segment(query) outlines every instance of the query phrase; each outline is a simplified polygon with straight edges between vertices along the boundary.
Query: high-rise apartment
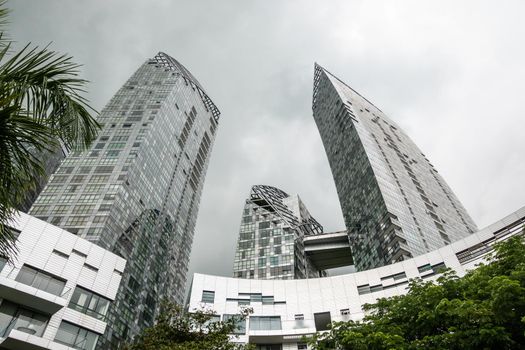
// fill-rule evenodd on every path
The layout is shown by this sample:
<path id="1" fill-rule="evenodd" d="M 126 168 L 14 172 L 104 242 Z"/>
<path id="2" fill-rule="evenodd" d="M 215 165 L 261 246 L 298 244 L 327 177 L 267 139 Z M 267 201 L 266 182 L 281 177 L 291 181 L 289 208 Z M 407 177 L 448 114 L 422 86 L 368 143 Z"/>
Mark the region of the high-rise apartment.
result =
<path id="1" fill-rule="evenodd" d="M 31 209 L 31 214 L 76 234 L 125 258 L 128 262 L 116 300 L 110 309 L 107 330 L 104 336 L 99 338 L 99 348 L 114 348 L 124 341 L 128 341 L 141 330 L 152 325 L 162 299 L 168 299 L 182 304 L 189 258 L 202 188 L 219 117 L 219 111 L 194 76 L 176 60 L 162 52 L 144 63 L 119 90 L 103 110 L 98 119 L 103 127 L 97 139 L 88 151 L 71 153 L 62 163 Z"/>
<path id="2" fill-rule="evenodd" d="M 66 157 L 67 151 L 60 146 L 53 151 L 33 151 L 35 156 L 42 161 L 44 173 L 42 174 L 33 174 L 36 178 L 36 184 L 34 189 L 26 191 L 24 199 L 19 205 L 17 209 L 23 212 L 28 212 L 40 193 L 46 185 L 49 178 L 58 168 L 62 160 Z"/>
<path id="3" fill-rule="evenodd" d="M 252 187 L 249 197 L 246 201 L 242 217 L 234 265 L 234 277 L 253 279 L 292 279 L 324 276 L 324 272 L 317 269 L 306 255 L 304 244 L 305 236 L 321 234 L 323 230 L 322 226 L 312 217 L 298 195 L 292 196 L 277 188 L 264 185 L 257 185 Z"/>
<path id="4" fill-rule="evenodd" d="M 393 263 L 435 250 L 472 233 L 478 229 L 463 206 L 432 164 L 399 126 L 385 115 L 382 111 L 346 84 L 320 66 L 315 65 L 313 104 L 313 115 L 321 136 L 328 157 L 341 205 L 357 269 L 362 270 Z"/>

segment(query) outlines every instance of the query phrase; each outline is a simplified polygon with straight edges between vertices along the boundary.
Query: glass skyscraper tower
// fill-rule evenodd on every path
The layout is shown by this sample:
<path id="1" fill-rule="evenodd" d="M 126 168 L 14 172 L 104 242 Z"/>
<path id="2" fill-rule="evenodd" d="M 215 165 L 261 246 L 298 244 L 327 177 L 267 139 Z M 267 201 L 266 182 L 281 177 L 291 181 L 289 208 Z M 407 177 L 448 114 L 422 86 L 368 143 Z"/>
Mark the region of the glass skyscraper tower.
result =
<path id="1" fill-rule="evenodd" d="M 321 234 L 323 230 L 322 226 L 312 217 L 297 194 L 292 196 L 275 187 L 263 185 L 257 185 L 252 187 L 249 197 L 246 201 L 242 217 L 234 265 L 234 277 L 253 279 L 294 279 L 324 276 L 324 271 L 318 271 L 306 255 L 303 243 L 304 236 Z"/>
<path id="2" fill-rule="evenodd" d="M 389 264 L 432 251 L 468 235 L 478 229 L 463 206 L 431 163 L 400 127 L 385 115 L 382 111 L 335 76 L 316 64 L 314 78 L 313 105 L 313 115 L 321 136 L 331 168 L 348 232 L 356 268 L 362 270 Z"/>
<path id="3" fill-rule="evenodd" d="M 144 63 L 119 90 L 100 114 L 98 120 L 102 125 L 102 130 L 90 149 L 84 152 L 72 152 L 62 163 L 30 210 L 31 214 L 74 233 L 122 256 L 128 261 L 116 299 L 109 314 L 108 327 L 104 336 L 99 337 L 100 349 L 114 348 L 124 341 L 128 341 L 141 330 L 152 325 L 161 300 L 165 298 L 182 304 L 193 236 L 204 179 L 219 117 L 219 111 L 194 76 L 176 60 L 162 52 Z"/>

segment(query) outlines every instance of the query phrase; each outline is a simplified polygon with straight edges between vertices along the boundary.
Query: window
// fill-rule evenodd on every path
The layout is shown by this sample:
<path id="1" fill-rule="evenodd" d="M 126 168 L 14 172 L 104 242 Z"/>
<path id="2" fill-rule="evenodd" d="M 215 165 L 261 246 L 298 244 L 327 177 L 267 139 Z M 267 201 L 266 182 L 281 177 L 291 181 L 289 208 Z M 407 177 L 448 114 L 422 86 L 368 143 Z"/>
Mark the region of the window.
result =
<path id="1" fill-rule="evenodd" d="M 51 220 L 51 224 L 55 225 L 56 226 L 60 225 L 61 222 L 63 218 L 62 216 L 54 216 Z"/>
<path id="2" fill-rule="evenodd" d="M 383 286 L 381 285 L 377 285 L 373 286 L 370 286 L 370 290 L 371 292 L 375 292 L 383 290 Z"/>
<path id="3" fill-rule="evenodd" d="M 113 166 L 97 166 L 95 169 L 95 173 L 109 173 L 113 172 L 114 168 Z"/>
<path id="4" fill-rule="evenodd" d="M 250 301 L 253 302 L 262 302 L 262 295 L 260 294 L 251 294 L 250 297 Z"/>
<path id="5" fill-rule="evenodd" d="M 85 214 L 92 213 L 90 212 L 94 209 L 94 205 L 78 205 L 74 207 L 72 211 L 73 214 Z"/>
<path id="6" fill-rule="evenodd" d="M 209 320 L 205 322 L 205 325 L 209 325 L 215 323 L 220 322 L 220 316 L 218 315 L 211 315 Z"/>
<path id="7" fill-rule="evenodd" d="M 109 175 L 93 175 L 92 177 L 91 175 L 90 182 L 93 183 L 98 183 L 107 182 L 109 179 Z"/>
<path id="8" fill-rule="evenodd" d="M 442 262 L 437 264 L 432 265 L 432 269 L 434 272 L 435 273 L 440 273 L 447 268 L 445 264 L 445 263 Z"/>
<path id="9" fill-rule="evenodd" d="M 106 216 L 98 215 L 100 216 L 95 216 L 93 219 L 93 223 L 96 224 L 101 224 L 105 222 L 107 218 L 107 216 Z"/>
<path id="10" fill-rule="evenodd" d="M 23 308 L 16 304 L 4 300 L 0 307 L 0 337 L 6 337 L 12 329 L 15 329 L 22 332 L 41 337 L 43 334 L 49 318 L 44 315 Z"/>
<path id="11" fill-rule="evenodd" d="M 268 238 L 260 238 L 259 241 L 259 246 L 263 247 L 264 246 L 268 246 L 270 242 L 270 239 Z"/>
<path id="12" fill-rule="evenodd" d="M 63 258 L 64 258 L 68 259 L 69 257 L 68 255 L 55 249 L 51 252 L 54 254 Z"/>
<path id="13" fill-rule="evenodd" d="M 81 166 L 78 171 L 79 174 L 87 174 L 91 172 L 92 167 L 88 166 Z"/>
<path id="14" fill-rule="evenodd" d="M 83 263 L 85 264 L 83 266 L 88 269 L 95 272 L 98 272 L 98 268 L 87 263 Z"/>
<path id="15" fill-rule="evenodd" d="M 122 142 L 113 142 L 109 144 L 108 149 L 112 150 L 116 150 L 125 148 L 126 143 Z"/>
<path id="16" fill-rule="evenodd" d="M 266 221 L 264 222 L 260 222 L 259 225 L 259 229 L 263 229 L 270 228 L 270 222 Z"/>
<path id="17" fill-rule="evenodd" d="M 78 286 L 75 289 L 72 297 L 68 307 L 83 313 L 101 320 L 104 320 L 110 303 L 110 300 L 98 295 Z"/>
<path id="18" fill-rule="evenodd" d="M 205 303 L 214 303 L 214 299 L 215 293 L 214 291 L 203 291 L 202 296 L 202 297 L 201 301 Z"/>
<path id="19" fill-rule="evenodd" d="M 370 290 L 370 286 L 368 284 L 366 285 L 362 285 L 357 287 L 359 296 L 360 295 L 367 294 L 371 292 Z"/>
<path id="20" fill-rule="evenodd" d="M 246 334 L 246 320 L 242 319 L 241 315 L 228 314 L 224 314 L 223 317 L 223 321 L 226 322 L 230 320 L 230 319 L 234 319 L 235 323 L 234 335 L 235 334 Z"/>
<path id="21" fill-rule="evenodd" d="M 72 183 L 82 183 L 86 177 L 85 175 L 76 175 L 72 177 L 71 182 Z"/>
<path id="22" fill-rule="evenodd" d="M 99 208 L 99 211 L 110 211 L 111 207 L 111 205 L 109 204 L 101 204 Z"/>
<path id="23" fill-rule="evenodd" d="M 64 321 L 62 321 L 57 332 L 55 339 L 56 342 L 69 346 L 75 349 L 86 350 L 93 350 L 95 347 L 98 338 L 97 334 L 88 330 L 79 327 Z"/>
<path id="24" fill-rule="evenodd" d="M 262 304 L 269 305 L 273 305 L 274 303 L 274 296 L 262 296 Z"/>
<path id="25" fill-rule="evenodd" d="M 110 150 L 105 153 L 106 158 L 107 157 L 118 157 L 120 153 L 120 151 L 116 150 Z"/>
<path id="26" fill-rule="evenodd" d="M 69 217 L 66 224 L 68 225 L 75 226 L 81 226 L 86 224 L 88 217 L 86 216 L 72 216 L 70 217 Z"/>
<path id="27" fill-rule="evenodd" d="M 418 269 L 419 273 L 422 273 L 428 271 L 432 269 L 432 266 L 429 264 L 424 264 L 426 265 L 419 266 Z"/>
<path id="28" fill-rule="evenodd" d="M 340 311 L 341 315 L 350 315 L 350 310 L 348 309 L 341 309 Z"/>
<path id="29" fill-rule="evenodd" d="M 56 172 L 56 174 L 71 174 L 73 172 L 74 168 L 75 167 L 60 167 Z"/>
<path id="30" fill-rule="evenodd" d="M 257 344 L 255 348 L 255 350 L 282 350 L 282 345 L 280 344 Z"/>
<path id="31" fill-rule="evenodd" d="M 324 312 L 322 313 L 316 313 L 314 314 L 314 318 L 315 326 L 317 331 L 321 331 L 328 330 L 331 322 L 331 317 L 330 312 Z"/>
<path id="32" fill-rule="evenodd" d="M 65 281 L 59 279 L 48 274 L 44 272 L 31 267 L 27 265 L 23 265 L 23 266 L 15 279 L 16 281 L 24 284 L 29 285 L 55 295 L 60 296 L 65 286 Z"/>
<path id="33" fill-rule="evenodd" d="M 250 330 L 281 330 L 281 320 L 280 316 L 253 316 L 248 319 L 250 320 L 249 325 Z"/>

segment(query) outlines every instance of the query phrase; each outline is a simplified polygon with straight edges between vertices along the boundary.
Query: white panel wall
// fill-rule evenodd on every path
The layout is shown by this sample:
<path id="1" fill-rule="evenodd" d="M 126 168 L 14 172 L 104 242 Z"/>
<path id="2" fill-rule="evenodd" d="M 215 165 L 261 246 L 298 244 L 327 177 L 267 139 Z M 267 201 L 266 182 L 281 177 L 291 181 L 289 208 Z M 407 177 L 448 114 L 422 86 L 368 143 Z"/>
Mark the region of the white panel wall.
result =
<path id="1" fill-rule="evenodd" d="M 61 297 L 65 306 L 52 315 L 43 336 L 51 348 L 62 348 L 56 344 L 52 343 L 62 319 L 100 334 L 105 331 L 106 323 L 102 321 L 67 307 L 74 290 L 77 285 L 114 301 L 121 279 L 121 275 L 125 267 L 126 261 L 116 255 L 73 234 L 24 213 L 20 213 L 9 225 L 21 232 L 17 240 L 18 254 L 13 264 L 8 264 L 1 270 L 0 275 L 6 278 L 6 283 L 12 284 L 22 266 L 26 264 L 49 273 L 66 281 L 66 286 Z M 45 299 L 59 298 L 43 291 L 35 291 Z M 21 291 L 24 287 L 29 290 L 35 289 L 29 286 L 20 286 Z M 63 256 L 52 252 L 55 250 L 67 256 Z"/>
<path id="2" fill-rule="evenodd" d="M 239 312 L 239 305 L 234 301 L 226 301 L 226 298 L 248 298 L 238 293 L 260 293 L 264 296 L 274 296 L 275 301 L 285 301 L 284 304 L 267 305 L 257 302 L 250 304 L 254 311 L 252 316 L 281 316 L 282 331 L 249 331 L 249 319 L 247 326 L 247 335 L 239 337 L 238 341 L 248 342 L 250 336 L 267 336 L 268 343 L 276 343 L 280 338 L 284 349 L 297 349 L 297 340 L 286 340 L 287 336 L 315 333 L 314 314 L 321 312 L 330 312 L 332 321 L 359 320 L 365 316 L 361 306 L 367 303 L 374 303 L 377 299 L 406 293 L 409 279 L 416 278 L 435 279 L 438 275 L 426 276 L 433 271 L 419 272 L 418 267 L 428 264 L 433 265 L 445 262 L 446 266 L 452 268 L 461 276 L 484 260 L 484 255 L 462 265 L 455 254 L 490 239 L 494 239 L 496 233 L 510 225 L 517 227 L 509 235 L 522 232 L 525 207 L 494 224 L 455 243 L 412 259 L 370 270 L 357 272 L 345 275 L 321 278 L 297 280 L 250 280 L 199 274 L 194 275 L 188 306 L 190 311 L 202 308 L 201 298 L 203 290 L 215 291 L 215 302 L 205 306 L 220 315 Z M 371 293 L 359 295 L 357 287 L 363 285 L 379 285 L 388 286 L 401 282 L 407 283 Z M 386 277 L 402 272 L 406 273 L 407 278 L 395 280 Z M 304 321 L 299 322 L 295 320 L 295 314 L 304 314 Z M 342 309 L 349 309 L 350 315 L 341 315 Z M 260 337 L 257 342 L 262 343 Z"/>

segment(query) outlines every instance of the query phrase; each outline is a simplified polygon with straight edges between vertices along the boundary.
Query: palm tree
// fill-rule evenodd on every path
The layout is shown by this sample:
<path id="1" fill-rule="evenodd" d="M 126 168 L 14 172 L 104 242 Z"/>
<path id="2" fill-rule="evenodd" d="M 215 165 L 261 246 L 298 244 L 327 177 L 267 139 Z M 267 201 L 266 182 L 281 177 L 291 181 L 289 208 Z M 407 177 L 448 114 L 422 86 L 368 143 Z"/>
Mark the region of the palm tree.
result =
<path id="1" fill-rule="evenodd" d="M 6 0 L 0 0 L 0 256 L 9 259 L 16 255 L 15 234 L 5 225 L 16 213 L 15 208 L 24 197 L 27 190 L 34 188 L 37 177 L 44 173 L 43 166 L 37 155 L 43 152 L 55 150 L 61 146 L 71 149 L 85 149 L 95 137 L 100 126 L 90 114 L 93 110 L 82 95 L 87 81 L 79 78 L 79 65 L 72 62 L 72 58 L 44 48 L 32 47 L 28 44 L 18 52 L 12 52 L 10 40 L 6 38 L 5 33 L 9 11 L 6 7 Z"/>

